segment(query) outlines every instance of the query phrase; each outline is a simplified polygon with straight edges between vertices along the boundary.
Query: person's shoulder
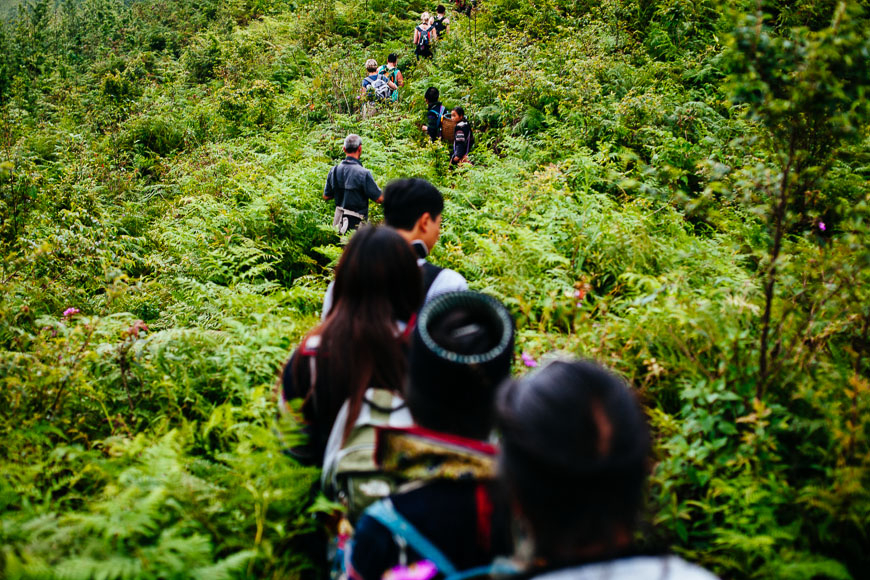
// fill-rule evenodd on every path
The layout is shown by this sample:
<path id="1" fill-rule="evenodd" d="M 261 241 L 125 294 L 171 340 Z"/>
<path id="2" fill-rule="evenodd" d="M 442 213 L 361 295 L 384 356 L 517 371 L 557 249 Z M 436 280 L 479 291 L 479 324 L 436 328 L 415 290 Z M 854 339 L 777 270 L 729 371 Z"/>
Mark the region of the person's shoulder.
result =
<path id="1" fill-rule="evenodd" d="M 441 270 L 433 282 L 427 294 L 426 300 L 430 300 L 435 296 L 442 293 L 467 290 L 468 286 L 467 282 L 463 276 L 457 272 L 451 269 L 446 268 Z"/>

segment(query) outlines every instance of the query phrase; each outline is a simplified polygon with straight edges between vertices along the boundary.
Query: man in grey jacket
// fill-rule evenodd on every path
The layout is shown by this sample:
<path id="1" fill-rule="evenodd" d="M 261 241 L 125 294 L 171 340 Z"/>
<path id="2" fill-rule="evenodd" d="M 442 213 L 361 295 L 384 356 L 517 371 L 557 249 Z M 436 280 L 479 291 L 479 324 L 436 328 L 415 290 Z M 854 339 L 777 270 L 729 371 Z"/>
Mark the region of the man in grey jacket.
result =
<path id="1" fill-rule="evenodd" d="M 355 133 L 345 137 L 343 149 L 346 155 L 345 159 L 330 170 L 324 188 L 323 199 L 335 201 L 335 211 L 333 225 L 340 234 L 353 230 L 368 217 L 368 199 L 382 204 L 383 195 L 375 182 L 371 172 L 363 167 L 360 160 L 362 145 L 361 137 Z"/>

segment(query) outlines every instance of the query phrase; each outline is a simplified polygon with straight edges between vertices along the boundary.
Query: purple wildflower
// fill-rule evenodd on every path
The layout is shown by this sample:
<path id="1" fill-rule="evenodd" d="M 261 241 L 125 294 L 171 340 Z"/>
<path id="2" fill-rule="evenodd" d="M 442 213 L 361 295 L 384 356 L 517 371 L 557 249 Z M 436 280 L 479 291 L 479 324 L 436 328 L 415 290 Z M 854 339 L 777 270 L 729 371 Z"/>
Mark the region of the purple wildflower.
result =
<path id="1" fill-rule="evenodd" d="M 824 222 L 819 222 L 819 224 L 818 226 L 821 231 L 826 231 L 826 226 Z"/>
<path id="2" fill-rule="evenodd" d="M 63 313 L 63 318 L 68 318 L 80 313 L 80 312 L 79 308 L 71 307 L 66 309 Z"/>
<path id="3" fill-rule="evenodd" d="M 438 574 L 438 570 L 434 563 L 428 560 L 424 560 L 407 566 L 397 566 L 387 571 L 384 575 L 384 579 L 389 580 L 429 580 Z"/>
<path id="4" fill-rule="evenodd" d="M 526 367 L 533 368 L 538 366 L 537 362 L 531 355 L 524 351 L 521 356 L 523 362 Z"/>

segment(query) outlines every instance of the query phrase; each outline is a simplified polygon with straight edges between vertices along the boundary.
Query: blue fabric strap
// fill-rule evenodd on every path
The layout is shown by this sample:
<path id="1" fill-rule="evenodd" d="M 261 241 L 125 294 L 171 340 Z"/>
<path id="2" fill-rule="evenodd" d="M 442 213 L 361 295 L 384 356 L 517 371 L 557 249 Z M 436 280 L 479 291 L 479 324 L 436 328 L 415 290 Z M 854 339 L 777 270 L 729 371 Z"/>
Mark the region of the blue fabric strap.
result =
<path id="1" fill-rule="evenodd" d="M 390 500 L 386 499 L 375 503 L 368 508 L 365 513 L 383 525 L 395 535 L 400 537 L 424 559 L 431 561 L 443 575 L 448 576 L 454 575 L 457 571 L 451 561 L 433 544 L 424 536 L 405 518 L 397 511 Z"/>
<path id="2" fill-rule="evenodd" d="M 478 577 L 512 576 L 517 574 L 518 570 L 514 566 L 496 561 L 492 564 L 473 568 L 452 574 L 446 576 L 445 580 L 466 580 Z"/>

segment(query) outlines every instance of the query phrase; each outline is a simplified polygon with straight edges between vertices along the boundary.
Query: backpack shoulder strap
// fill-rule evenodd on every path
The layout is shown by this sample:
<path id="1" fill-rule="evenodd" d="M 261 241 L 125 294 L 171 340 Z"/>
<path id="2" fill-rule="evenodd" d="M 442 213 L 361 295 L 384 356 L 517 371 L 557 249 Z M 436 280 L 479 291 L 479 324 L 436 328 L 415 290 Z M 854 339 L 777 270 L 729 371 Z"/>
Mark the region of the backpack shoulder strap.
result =
<path id="1" fill-rule="evenodd" d="M 473 568 L 452 574 L 446 576 L 444 580 L 468 580 L 472 578 L 485 577 L 493 578 L 494 577 L 507 577 L 519 575 L 519 570 L 514 566 L 509 563 L 497 561 L 492 564 Z"/>
<path id="2" fill-rule="evenodd" d="M 428 293 L 434 282 L 443 269 L 440 267 L 425 261 L 422 267 L 424 296 L 428 295 Z"/>
<path id="3" fill-rule="evenodd" d="M 383 525 L 394 535 L 402 539 L 424 559 L 430 560 L 444 576 L 456 575 L 457 570 L 450 560 L 433 544 L 424 536 L 405 518 L 397 511 L 390 499 L 385 499 L 374 504 L 367 509 L 365 513 Z"/>

